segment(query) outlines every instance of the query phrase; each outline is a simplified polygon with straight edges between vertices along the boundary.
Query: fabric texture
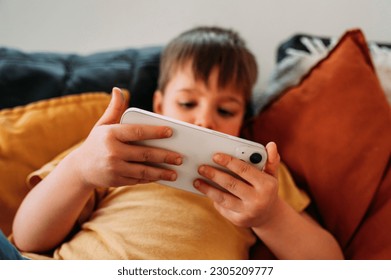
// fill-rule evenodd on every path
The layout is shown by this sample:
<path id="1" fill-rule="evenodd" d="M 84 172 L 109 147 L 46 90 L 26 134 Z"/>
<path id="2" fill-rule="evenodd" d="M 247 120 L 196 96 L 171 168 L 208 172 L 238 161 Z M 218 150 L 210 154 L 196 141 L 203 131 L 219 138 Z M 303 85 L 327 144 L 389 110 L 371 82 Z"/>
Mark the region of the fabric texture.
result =
<path id="1" fill-rule="evenodd" d="M 86 137 L 95 123 L 102 114 L 110 101 L 110 95 L 105 93 L 84 93 L 86 94 L 73 95 L 40 101 L 24 106 L 20 106 L 10 109 L 4 109 L 0 111 L 0 221 L 0 227 L 7 236 L 10 232 L 13 218 L 19 205 L 28 191 L 25 182 L 27 175 L 52 159 L 60 152 L 74 145 Z"/>
<path id="2" fill-rule="evenodd" d="M 80 230 L 69 240 L 56 249 L 50 257 L 57 259 L 248 259 L 251 246 L 255 244 L 256 238 L 251 230 L 237 227 L 221 216 L 215 209 L 211 201 L 206 197 L 173 188 L 152 183 L 114 188 L 98 188 L 86 205 L 78 220 Z M 285 166 L 281 165 L 279 172 L 279 195 L 297 211 L 302 212 L 310 202 L 308 196 L 297 188 Z M 66 155 L 79 146 L 76 145 L 28 176 L 28 181 L 31 188 L 45 177 Z M 33 259 L 47 258 L 49 256 L 25 253 Z M 252 249 L 263 251 L 262 246 L 257 244 L 258 248 Z"/>
<path id="3" fill-rule="evenodd" d="M 391 258 L 391 238 L 385 238 L 385 234 L 391 232 L 391 219 L 385 213 L 390 206 L 390 185 L 386 186 L 385 179 L 389 183 L 391 144 L 391 121 L 390 108 L 375 72 L 365 38 L 360 30 L 351 30 L 346 33 L 330 53 L 322 60 L 295 86 L 289 88 L 274 102 L 254 118 L 251 129 L 254 140 L 261 143 L 276 141 L 283 160 L 291 171 L 296 183 L 308 192 L 313 202 L 313 211 L 319 220 L 337 239 L 341 245 L 347 258 L 363 258 L 374 259 Z M 375 225 L 371 231 L 368 223 Z M 379 197 L 380 192 L 385 196 Z"/>
<path id="4" fill-rule="evenodd" d="M 27 258 L 21 255 L 19 251 L 14 247 L 0 229 L 0 260 L 26 260 Z"/>
<path id="5" fill-rule="evenodd" d="M 284 93 L 288 88 L 298 85 L 305 75 L 307 75 L 314 66 L 322 59 L 326 56 L 335 45 L 338 40 L 337 36 L 333 38 L 328 38 L 307 34 L 297 34 L 288 39 L 280 45 L 278 49 L 277 64 L 273 70 L 268 80 L 267 86 L 264 91 L 258 93 L 254 93 L 253 100 L 253 109 L 256 113 L 262 110 L 274 100 Z M 367 41 L 375 70 L 387 98 L 389 104 L 391 105 L 391 44 L 380 43 L 372 41 Z"/>
<path id="6" fill-rule="evenodd" d="M 94 53 L 87 55 L 47 52 L 26 52 L 12 48 L 0 47 L 0 109 L 24 105 L 40 100 L 88 92 L 110 92 L 114 86 L 132 92 L 132 106 L 152 110 L 152 97 L 157 85 L 159 69 L 161 46 L 152 47 L 133 48 Z"/>

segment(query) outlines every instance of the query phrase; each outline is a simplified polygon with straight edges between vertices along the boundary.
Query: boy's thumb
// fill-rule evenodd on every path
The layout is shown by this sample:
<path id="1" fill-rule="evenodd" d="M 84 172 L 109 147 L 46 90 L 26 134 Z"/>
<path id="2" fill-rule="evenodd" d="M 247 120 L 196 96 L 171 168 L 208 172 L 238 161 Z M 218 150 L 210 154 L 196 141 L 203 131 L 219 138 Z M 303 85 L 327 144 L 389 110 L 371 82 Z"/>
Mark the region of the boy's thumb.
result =
<path id="1" fill-rule="evenodd" d="M 266 149 L 268 154 L 268 158 L 266 164 L 263 171 L 277 178 L 278 174 L 278 169 L 280 162 L 280 156 L 278 152 L 276 144 L 274 142 L 270 142 L 266 145 Z"/>
<path id="2" fill-rule="evenodd" d="M 125 97 L 120 89 L 116 87 L 114 87 L 112 91 L 112 95 L 110 103 L 101 117 L 98 121 L 96 125 L 113 124 L 117 123 L 119 122 L 122 115 L 126 108 L 126 102 Z"/>

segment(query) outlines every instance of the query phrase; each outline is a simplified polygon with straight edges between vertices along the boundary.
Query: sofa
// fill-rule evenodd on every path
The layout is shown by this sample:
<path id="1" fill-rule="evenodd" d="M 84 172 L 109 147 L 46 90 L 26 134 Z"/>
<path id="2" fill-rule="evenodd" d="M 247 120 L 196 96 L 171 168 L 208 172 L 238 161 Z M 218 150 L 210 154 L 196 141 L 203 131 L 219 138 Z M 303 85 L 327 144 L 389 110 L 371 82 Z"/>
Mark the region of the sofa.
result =
<path id="1" fill-rule="evenodd" d="M 243 128 L 242 136 L 263 144 L 272 141 L 276 142 L 282 159 L 290 170 L 297 185 L 308 193 L 311 199 L 309 212 L 319 223 L 333 234 L 341 246 L 347 259 L 391 259 L 391 173 L 390 169 L 391 137 L 390 85 L 391 77 L 391 45 L 384 43 L 368 42 L 360 29 L 347 30 L 340 38 L 330 38 L 307 34 L 296 34 L 284 40 L 276 51 L 276 65 L 265 90 L 254 94 L 253 115 Z M 109 102 L 111 88 L 117 85 L 130 95 L 129 106 L 151 110 L 153 93 L 157 84 L 161 46 L 107 51 L 88 55 L 57 53 L 31 53 L 7 47 L 0 47 L 0 229 L 7 235 L 11 233 L 12 220 L 19 205 L 29 190 L 26 186 L 27 176 L 63 152 L 84 139 Z M 251 259 L 274 259 L 273 255 L 258 241 L 251 253 Z M 309 47 L 311 42 L 323 47 L 315 52 Z"/>

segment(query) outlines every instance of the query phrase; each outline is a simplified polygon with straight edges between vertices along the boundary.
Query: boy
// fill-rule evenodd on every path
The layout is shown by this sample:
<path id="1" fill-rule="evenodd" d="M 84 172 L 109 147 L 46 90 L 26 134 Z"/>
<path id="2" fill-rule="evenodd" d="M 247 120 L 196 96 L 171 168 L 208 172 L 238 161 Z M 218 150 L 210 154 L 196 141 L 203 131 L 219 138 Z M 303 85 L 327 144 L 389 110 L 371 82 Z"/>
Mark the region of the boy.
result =
<path id="1" fill-rule="evenodd" d="M 20 250 L 41 253 L 50 251 L 55 259 L 245 259 L 257 236 L 279 259 L 335 259 L 342 258 L 341 250 L 333 237 L 305 214 L 304 209 L 308 204 L 308 198 L 292 184 L 282 184 L 278 182 L 279 157 L 276 145 L 272 143 L 267 144 L 268 160 L 263 172 L 246 163 L 224 154 L 216 154 L 212 159 L 218 164 L 226 167 L 245 180 L 241 180 L 210 166 L 199 166 L 200 179 L 194 181 L 194 187 L 207 196 L 203 197 L 153 183 L 158 180 L 175 180 L 177 175 L 174 171 L 154 167 L 147 163 L 158 162 L 179 165 L 182 161 L 182 156 L 174 151 L 138 146 L 133 142 L 139 140 L 171 137 L 172 131 L 167 127 L 117 124 L 126 106 L 120 90 L 114 88 L 111 103 L 84 143 L 66 156 L 46 178 L 39 171 L 35 174 L 41 181 L 32 189 L 23 202 L 15 218 L 13 230 L 15 244 Z M 167 46 L 162 56 L 159 84 L 153 100 L 155 112 L 204 127 L 237 136 L 240 132 L 257 74 L 257 67 L 254 57 L 246 47 L 242 39 L 233 31 L 215 27 L 200 27 L 181 34 Z M 209 178 L 229 192 L 223 192 L 207 184 L 201 177 Z M 286 174 L 284 169 L 280 168 L 279 172 Z"/>

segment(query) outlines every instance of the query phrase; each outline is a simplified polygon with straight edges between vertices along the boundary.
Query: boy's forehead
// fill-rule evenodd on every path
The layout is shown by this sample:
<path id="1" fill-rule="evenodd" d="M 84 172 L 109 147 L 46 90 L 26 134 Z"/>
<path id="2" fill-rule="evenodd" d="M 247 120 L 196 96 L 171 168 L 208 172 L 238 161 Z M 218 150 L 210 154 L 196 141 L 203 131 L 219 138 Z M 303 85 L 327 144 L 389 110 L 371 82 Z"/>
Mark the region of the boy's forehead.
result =
<path id="1" fill-rule="evenodd" d="M 219 70 L 217 67 L 212 70 L 209 75 L 207 81 L 200 76 L 195 73 L 190 64 L 188 64 L 180 67 L 173 71 L 170 78 L 170 84 L 174 85 L 178 89 L 187 91 L 192 92 L 198 92 L 199 86 L 204 87 L 209 90 L 215 91 L 220 93 L 226 95 L 233 97 L 233 95 L 235 99 L 241 98 L 239 99 L 247 100 L 246 94 L 244 92 L 241 88 L 232 83 L 228 83 L 224 85 L 219 84 Z"/>
<path id="2" fill-rule="evenodd" d="M 216 83 L 220 87 L 235 87 L 235 85 L 233 81 L 229 83 L 223 85 L 219 82 L 220 74 L 220 70 L 219 65 L 216 65 L 212 67 L 208 74 L 204 73 L 197 72 L 196 68 L 194 67 L 193 62 L 190 60 L 183 63 L 177 65 L 172 69 L 171 78 L 171 79 L 176 76 L 183 74 L 187 75 L 187 76 L 192 78 L 195 81 L 199 81 L 209 86 L 211 84 Z"/>
<path id="3" fill-rule="evenodd" d="M 186 63 L 188 64 L 178 65 L 175 70 L 174 68 L 171 74 L 171 80 L 174 79 L 186 78 L 187 81 L 200 82 L 204 83 L 206 86 L 210 86 L 212 84 L 216 83 L 217 79 L 218 81 L 219 73 L 218 68 L 216 68 L 211 71 L 210 72 L 208 76 L 201 75 L 200 73 L 197 73 L 190 63 Z"/>
<path id="4" fill-rule="evenodd" d="M 192 59 L 187 59 L 181 62 L 179 60 L 170 70 L 170 81 L 181 79 L 185 80 L 188 82 L 192 82 L 196 83 L 200 82 L 204 84 L 207 88 L 216 88 L 220 90 L 235 92 L 235 95 L 242 95 L 244 99 L 248 101 L 249 98 L 248 95 L 243 88 L 238 82 L 235 75 L 231 77 L 223 79 L 220 76 L 221 72 L 220 65 L 216 65 L 212 67 L 209 73 L 203 72 L 199 72 L 200 70 L 195 67 Z"/>

